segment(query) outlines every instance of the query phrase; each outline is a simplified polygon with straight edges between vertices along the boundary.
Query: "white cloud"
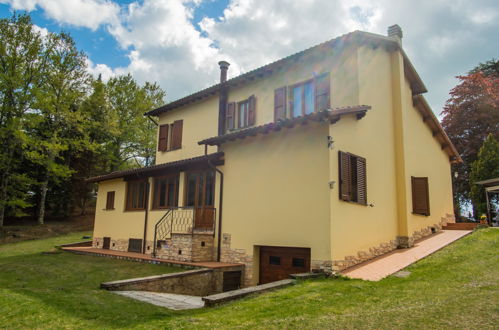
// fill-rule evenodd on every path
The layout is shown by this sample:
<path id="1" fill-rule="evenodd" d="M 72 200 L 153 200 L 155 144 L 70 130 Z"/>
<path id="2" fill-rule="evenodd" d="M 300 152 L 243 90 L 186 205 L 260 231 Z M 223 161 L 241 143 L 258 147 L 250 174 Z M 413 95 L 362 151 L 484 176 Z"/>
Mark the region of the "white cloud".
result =
<path id="1" fill-rule="evenodd" d="M 88 72 L 94 76 L 96 79 L 100 74 L 103 81 L 107 81 L 110 78 L 120 73 L 121 69 L 115 70 L 114 70 L 105 64 L 94 64 L 91 60 L 87 58 L 87 68 Z"/>
<path id="2" fill-rule="evenodd" d="M 92 64 L 91 71 L 98 72 L 108 77 L 114 74 L 130 72 L 140 81 L 156 81 L 166 90 L 169 101 L 183 96 L 217 82 L 219 74 L 217 62 L 222 59 L 230 61 L 229 78 L 340 35 L 358 29 L 385 35 L 388 26 L 398 23 L 402 28 L 404 48 L 429 89 L 428 98 L 438 114 L 457 75 L 465 73 L 478 63 L 497 56 L 499 40 L 498 0 L 429 0 L 413 1 L 365 0 L 231 0 L 221 17 L 205 17 L 196 27 L 192 21 L 193 12 L 202 0 L 142 0 L 121 7 L 107 0 L 0 0 L 11 4 L 13 8 L 31 10 L 42 7 L 46 15 L 62 23 L 88 27 L 94 29 L 105 23 L 110 33 L 127 52 L 130 62 L 129 66 L 112 69 L 104 64 Z"/>
<path id="3" fill-rule="evenodd" d="M 10 4 L 13 9 L 20 10 L 33 11 L 39 8 L 43 9 L 46 16 L 63 24 L 85 27 L 95 30 L 102 24 L 114 24 L 118 23 L 118 17 L 120 8 L 117 4 L 107 0 L 0 0 L 1 2 Z"/>

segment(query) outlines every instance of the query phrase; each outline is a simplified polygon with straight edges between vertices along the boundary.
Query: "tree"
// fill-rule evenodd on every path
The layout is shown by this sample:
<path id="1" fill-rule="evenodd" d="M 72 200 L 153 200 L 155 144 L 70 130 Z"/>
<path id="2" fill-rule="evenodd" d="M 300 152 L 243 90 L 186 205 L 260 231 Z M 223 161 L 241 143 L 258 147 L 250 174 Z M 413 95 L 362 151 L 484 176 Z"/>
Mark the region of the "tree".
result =
<path id="1" fill-rule="evenodd" d="M 110 111 L 113 133 L 107 146 L 110 154 L 110 166 L 109 170 L 113 171 L 130 167 L 140 167 L 152 163 L 152 158 L 154 154 L 155 138 L 155 128 L 151 122 L 143 114 L 148 111 L 163 104 L 165 93 L 155 84 L 146 83 L 141 87 L 129 74 L 116 77 L 110 79 L 106 85 L 108 104 Z"/>
<path id="2" fill-rule="evenodd" d="M 44 72 L 42 84 L 37 92 L 37 97 L 31 117 L 32 128 L 27 156 L 32 161 L 37 164 L 40 172 L 40 194 L 38 218 L 39 225 L 44 223 L 46 198 L 50 180 L 56 182 L 70 177 L 72 170 L 62 153 L 70 149 L 77 151 L 87 148 L 86 132 L 82 130 L 82 118 L 79 106 L 88 86 L 89 80 L 84 54 L 80 53 L 77 49 L 72 38 L 64 33 L 56 34 L 50 33 L 47 37 L 47 44 L 44 55 L 48 60 Z"/>
<path id="3" fill-rule="evenodd" d="M 0 226 L 3 226 L 6 207 L 11 206 L 26 206 L 22 197 L 24 193 L 18 189 L 19 182 L 27 183 L 27 176 L 15 170 L 23 156 L 22 152 L 26 139 L 24 128 L 25 124 L 25 115 L 31 108 L 36 98 L 37 91 L 43 78 L 43 69 L 48 59 L 43 54 L 44 43 L 41 34 L 34 30 L 29 15 L 15 15 L 9 19 L 0 19 L 0 143 L 2 147 L 0 151 Z M 15 190 L 15 194 L 7 193 Z"/>
<path id="4" fill-rule="evenodd" d="M 468 73 L 472 74 L 480 72 L 486 76 L 492 76 L 499 77 L 499 61 L 494 59 L 492 59 L 484 63 L 480 63 L 480 64 Z"/>
<path id="5" fill-rule="evenodd" d="M 493 134 L 495 139 L 499 139 L 499 78 L 495 75 L 486 75 L 480 71 L 463 76 L 458 76 L 460 83 L 451 90 L 449 99 L 444 106 L 442 125 L 459 152 L 464 162 L 453 166 L 453 170 L 459 174 L 454 183 L 454 189 L 456 204 L 462 204 L 470 201 L 470 166 L 477 158 L 478 152 L 488 134 Z M 476 210 L 476 204 L 473 209 Z"/>
<path id="6" fill-rule="evenodd" d="M 477 208 L 478 214 L 482 214 L 486 213 L 487 209 L 484 186 L 474 184 L 478 181 L 496 178 L 499 178 L 499 143 L 492 134 L 489 134 L 479 151 L 477 160 L 473 162 L 471 166 L 470 181 L 471 198 L 474 204 Z"/>

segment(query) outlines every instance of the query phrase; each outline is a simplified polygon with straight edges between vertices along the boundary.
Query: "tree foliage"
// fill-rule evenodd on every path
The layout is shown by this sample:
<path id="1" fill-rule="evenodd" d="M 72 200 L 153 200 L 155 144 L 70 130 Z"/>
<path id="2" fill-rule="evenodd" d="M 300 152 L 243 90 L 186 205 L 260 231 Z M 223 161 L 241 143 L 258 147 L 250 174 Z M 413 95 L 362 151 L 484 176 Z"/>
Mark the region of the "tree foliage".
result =
<path id="1" fill-rule="evenodd" d="M 462 164 L 455 165 L 453 169 L 458 172 L 454 188 L 456 202 L 460 204 L 471 200 L 470 189 L 470 178 L 471 164 L 477 159 L 479 150 L 488 135 L 492 134 L 495 139 L 499 139 L 499 77 L 492 68 L 496 67 L 489 62 L 480 65 L 467 75 L 457 77 L 461 82 L 451 90 L 449 99 L 446 103 L 442 113 L 443 117 L 442 124 L 447 133 L 459 152 L 463 160 Z M 473 204 L 476 211 L 477 205 Z M 480 70 L 485 70 L 485 73 Z"/>
<path id="2" fill-rule="evenodd" d="M 487 210 L 485 191 L 483 186 L 475 184 L 477 181 L 499 178 L 499 142 L 494 138 L 492 134 L 489 134 L 479 151 L 477 160 L 472 163 L 470 177 L 470 184 L 471 198 L 477 209 L 478 214 L 485 214 Z"/>
<path id="3" fill-rule="evenodd" d="M 29 15 L 14 15 L 9 19 L 0 19 L 0 142 L 3 146 L 0 150 L 0 227 L 5 216 L 18 216 L 30 213 L 36 215 L 40 224 L 44 222 L 46 210 L 52 215 L 68 215 L 75 207 L 84 212 L 92 198 L 93 185 L 84 182 L 85 178 L 115 170 L 152 164 L 155 152 L 155 126 L 142 114 L 163 104 L 165 94 L 158 85 L 149 83 L 140 84 L 129 75 L 118 76 L 110 79 L 106 84 L 101 78 L 93 79 L 88 73 L 86 56 L 78 50 L 71 36 L 63 32 L 44 35 L 34 28 Z"/>

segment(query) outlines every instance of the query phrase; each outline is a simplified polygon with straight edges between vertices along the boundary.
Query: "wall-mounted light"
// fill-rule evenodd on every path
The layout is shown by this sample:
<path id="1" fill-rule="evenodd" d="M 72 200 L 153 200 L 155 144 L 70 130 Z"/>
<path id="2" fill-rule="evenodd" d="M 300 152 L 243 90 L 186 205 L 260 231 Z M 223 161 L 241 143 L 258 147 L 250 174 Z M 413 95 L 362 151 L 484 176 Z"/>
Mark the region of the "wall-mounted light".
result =
<path id="1" fill-rule="evenodd" d="M 329 184 L 328 182 L 330 189 L 334 189 L 334 187 L 335 181 L 329 181 Z"/>
<path id="2" fill-rule="evenodd" d="M 328 136 L 327 138 L 328 142 L 328 147 L 329 149 L 333 149 L 334 147 L 334 141 L 332 136 Z"/>

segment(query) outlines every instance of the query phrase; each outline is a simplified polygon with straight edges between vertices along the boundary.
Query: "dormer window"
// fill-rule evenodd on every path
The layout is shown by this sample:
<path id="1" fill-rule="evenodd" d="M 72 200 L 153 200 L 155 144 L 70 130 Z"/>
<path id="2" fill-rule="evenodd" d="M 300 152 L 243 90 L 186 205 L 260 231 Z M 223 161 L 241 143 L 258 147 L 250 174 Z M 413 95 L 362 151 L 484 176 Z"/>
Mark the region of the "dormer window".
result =
<path id="1" fill-rule="evenodd" d="M 227 104 L 226 117 L 226 131 L 230 131 L 244 128 L 256 125 L 255 124 L 256 118 L 256 97 L 253 95 L 248 98 L 248 99 L 237 102 L 230 102 Z"/>

